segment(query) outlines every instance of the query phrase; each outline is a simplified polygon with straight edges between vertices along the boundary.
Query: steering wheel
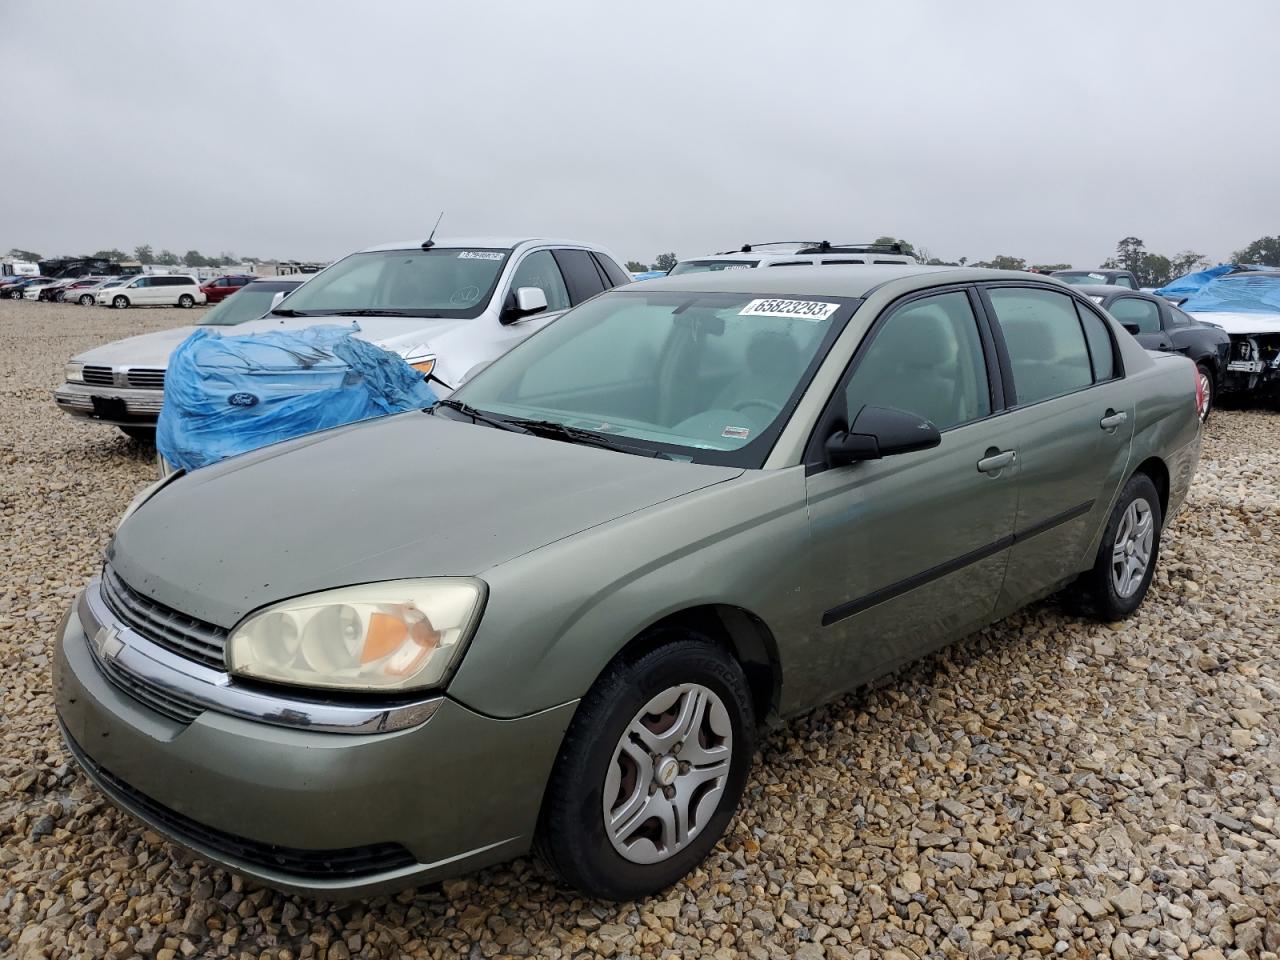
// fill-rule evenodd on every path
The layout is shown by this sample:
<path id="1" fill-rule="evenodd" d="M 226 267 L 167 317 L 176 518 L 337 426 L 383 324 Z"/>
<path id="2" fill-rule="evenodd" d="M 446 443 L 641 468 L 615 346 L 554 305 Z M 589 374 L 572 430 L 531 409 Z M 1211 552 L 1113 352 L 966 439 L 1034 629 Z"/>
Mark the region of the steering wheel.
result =
<path id="1" fill-rule="evenodd" d="M 732 409 L 745 412 L 746 409 L 752 407 L 760 407 L 770 412 L 770 421 L 780 414 L 782 410 L 780 405 L 767 400 L 757 399 L 748 399 L 735 404 Z"/>
<path id="2" fill-rule="evenodd" d="M 455 291 L 451 296 L 449 301 L 451 304 L 465 306 L 475 303 L 480 297 L 480 291 L 478 287 L 474 285 L 469 285 Z"/>

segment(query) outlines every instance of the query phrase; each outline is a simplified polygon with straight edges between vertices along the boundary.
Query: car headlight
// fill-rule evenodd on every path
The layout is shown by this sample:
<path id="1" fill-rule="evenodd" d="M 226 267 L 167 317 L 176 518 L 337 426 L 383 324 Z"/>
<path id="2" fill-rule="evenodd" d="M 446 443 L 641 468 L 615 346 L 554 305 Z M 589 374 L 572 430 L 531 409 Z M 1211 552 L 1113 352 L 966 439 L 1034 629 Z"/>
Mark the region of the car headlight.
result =
<path id="1" fill-rule="evenodd" d="M 83 383 L 83 370 L 84 364 L 77 362 L 68 362 L 64 369 L 66 382 Z"/>
<path id="2" fill-rule="evenodd" d="M 228 667 L 232 673 L 249 678 L 301 686 L 366 691 L 408 691 L 440 686 L 458 659 L 477 624 L 486 593 L 484 582 L 470 578 L 436 578 L 381 582 L 326 591 L 274 604 L 249 616 L 232 631 L 228 644 Z"/>
<path id="3" fill-rule="evenodd" d="M 405 361 L 414 369 L 422 373 L 424 378 L 429 377 L 434 368 L 436 361 L 436 355 L 424 352 L 419 347 L 404 356 Z"/>

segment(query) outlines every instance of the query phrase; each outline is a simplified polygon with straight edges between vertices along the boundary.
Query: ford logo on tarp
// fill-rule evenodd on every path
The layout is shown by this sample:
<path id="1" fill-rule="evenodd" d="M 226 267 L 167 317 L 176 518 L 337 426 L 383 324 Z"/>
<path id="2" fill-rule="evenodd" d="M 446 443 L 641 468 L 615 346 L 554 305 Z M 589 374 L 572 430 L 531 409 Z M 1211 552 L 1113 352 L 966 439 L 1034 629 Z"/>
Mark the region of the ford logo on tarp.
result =
<path id="1" fill-rule="evenodd" d="M 241 407 L 251 407 L 255 405 L 259 402 L 259 397 L 254 394 L 246 392 L 238 392 L 230 395 L 228 401 L 231 405 Z"/>

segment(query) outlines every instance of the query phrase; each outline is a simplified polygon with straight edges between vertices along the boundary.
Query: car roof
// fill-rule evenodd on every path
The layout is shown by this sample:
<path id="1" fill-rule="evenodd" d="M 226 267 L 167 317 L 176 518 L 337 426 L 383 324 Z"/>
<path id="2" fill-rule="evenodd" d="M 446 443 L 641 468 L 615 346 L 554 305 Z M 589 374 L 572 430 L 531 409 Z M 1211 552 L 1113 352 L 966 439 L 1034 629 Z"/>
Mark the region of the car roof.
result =
<path id="1" fill-rule="evenodd" d="M 1117 294 L 1124 294 L 1130 296 L 1134 296 L 1158 302 L 1167 302 L 1165 298 L 1143 291 L 1119 285 L 1097 284 L 1089 284 L 1087 285 L 1076 285 L 1076 289 L 1088 295 L 1106 297 Z"/>
<path id="2" fill-rule="evenodd" d="M 522 236 L 474 236 L 470 237 L 441 237 L 434 239 L 433 246 L 440 248 L 494 248 L 509 249 L 525 243 L 539 243 L 596 248 L 597 244 L 587 243 L 582 241 Z M 420 249 L 426 238 L 425 234 L 421 239 L 387 243 L 366 247 L 356 252 L 360 253 L 386 251 Z"/>
<path id="3" fill-rule="evenodd" d="M 625 287 L 620 290 L 644 293 L 667 290 L 701 292 L 756 293 L 774 296 L 796 295 L 817 296 L 863 297 L 881 284 L 909 278 L 919 279 L 921 287 L 951 282 L 973 282 L 987 280 L 1016 280 L 1041 283 L 1068 291 L 1072 289 L 1069 285 L 1045 276 L 1012 271 L 905 264 L 869 265 L 842 269 L 837 266 L 801 266 L 745 270 L 689 273 L 649 280 L 636 287 Z"/>
<path id="4" fill-rule="evenodd" d="M 254 286 L 270 284 L 284 284 L 301 285 L 313 275 L 291 276 L 255 277 L 248 286 Z"/>

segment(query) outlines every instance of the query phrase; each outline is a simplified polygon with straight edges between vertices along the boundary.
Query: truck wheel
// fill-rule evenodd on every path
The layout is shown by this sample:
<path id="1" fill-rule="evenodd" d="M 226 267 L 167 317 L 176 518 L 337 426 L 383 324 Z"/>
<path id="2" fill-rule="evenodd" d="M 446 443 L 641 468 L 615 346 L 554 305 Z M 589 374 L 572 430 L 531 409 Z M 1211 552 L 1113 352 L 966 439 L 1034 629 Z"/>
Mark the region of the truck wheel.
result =
<path id="1" fill-rule="evenodd" d="M 1108 520 L 1093 569 L 1082 575 L 1073 587 L 1073 592 L 1082 610 L 1103 621 L 1114 621 L 1126 618 L 1138 609 L 1146 595 L 1157 564 L 1163 521 L 1159 496 L 1154 484 L 1146 474 L 1137 473 L 1126 484 Z"/>
<path id="2" fill-rule="evenodd" d="M 131 439 L 144 444 L 151 445 L 155 444 L 156 431 L 155 427 L 139 426 L 119 426 L 121 432 Z"/>
<path id="3" fill-rule="evenodd" d="M 1203 397 L 1199 411 L 1199 418 L 1202 423 L 1207 421 L 1212 410 L 1214 399 L 1214 384 L 1213 377 L 1208 367 L 1203 364 L 1197 364 L 1197 372 Z"/>
<path id="4" fill-rule="evenodd" d="M 178 301 L 178 306 L 185 309 L 193 307 L 195 302 L 193 297 L 189 294 L 181 295 Z"/>
<path id="5" fill-rule="evenodd" d="M 634 660 L 618 659 L 605 670 L 582 701 L 565 736 L 545 794 L 537 836 L 537 850 L 563 880 L 587 894 L 617 900 L 640 898 L 667 888 L 696 867 L 721 837 L 738 807 L 756 746 L 752 700 L 742 667 L 723 649 L 688 633 L 673 631 L 670 640 Z"/>

